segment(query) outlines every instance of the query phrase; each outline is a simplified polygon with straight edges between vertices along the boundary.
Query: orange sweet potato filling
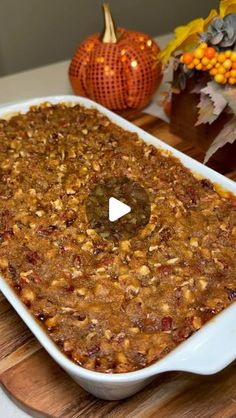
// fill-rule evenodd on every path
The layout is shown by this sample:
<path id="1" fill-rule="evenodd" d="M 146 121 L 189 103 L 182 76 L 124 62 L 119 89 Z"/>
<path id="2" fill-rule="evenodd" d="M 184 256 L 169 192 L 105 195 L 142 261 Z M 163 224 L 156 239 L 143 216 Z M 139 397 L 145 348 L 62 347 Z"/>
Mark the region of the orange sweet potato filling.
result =
<path id="1" fill-rule="evenodd" d="M 33 315 L 38 319 L 61 350 L 76 363 L 88 369 L 110 373 L 128 372 L 142 368 L 161 358 L 202 327 L 204 323 L 236 300 L 236 203 L 234 197 L 221 197 L 209 181 L 196 179 L 176 158 L 162 155 L 157 149 L 144 143 L 134 134 L 124 131 L 95 110 L 84 108 L 78 105 L 69 108 L 62 104 L 31 109 L 26 115 L 13 116 L 9 121 L 0 120 L 0 269 L 3 276 L 12 286 Z M 104 239 L 88 226 L 85 210 L 85 204 L 89 191 L 98 180 L 112 174 L 116 176 L 127 176 L 136 181 L 148 191 L 151 203 L 151 216 L 149 224 L 132 239 L 115 243 Z"/>

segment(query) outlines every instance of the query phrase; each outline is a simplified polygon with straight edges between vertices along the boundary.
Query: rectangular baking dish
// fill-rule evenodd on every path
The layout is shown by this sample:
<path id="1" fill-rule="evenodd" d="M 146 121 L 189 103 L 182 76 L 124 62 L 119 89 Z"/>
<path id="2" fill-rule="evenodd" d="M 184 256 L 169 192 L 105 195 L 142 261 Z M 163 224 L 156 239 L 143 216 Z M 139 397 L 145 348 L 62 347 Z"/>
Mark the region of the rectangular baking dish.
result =
<path id="1" fill-rule="evenodd" d="M 150 382 L 156 375 L 163 372 L 181 370 L 206 375 L 215 373 L 221 370 L 236 359 L 236 302 L 217 316 L 196 333 L 165 357 L 152 365 L 143 369 L 133 372 L 117 374 L 108 374 L 87 370 L 75 364 L 62 354 L 50 338 L 33 317 L 5 280 L 0 275 L 0 289 L 5 296 L 41 344 L 58 364 L 79 384 L 87 391 L 100 398 L 110 400 L 117 400 L 125 398 L 137 392 Z M 182 164 L 201 177 L 207 178 L 224 189 L 236 195 L 236 183 L 219 174 L 168 145 L 98 104 L 88 99 L 76 96 L 54 96 L 38 98 L 0 107 L 0 118 L 12 115 L 19 112 L 26 113 L 31 106 L 46 102 L 54 104 L 62 102 L 73 104 L 78 103 L 89 108 L 95 108 L 107 116 L 116 124 L 129 131 L 136 132 L 146 143 L 150 143 L 164 152 L 170 152 L 180 160 Z"/>

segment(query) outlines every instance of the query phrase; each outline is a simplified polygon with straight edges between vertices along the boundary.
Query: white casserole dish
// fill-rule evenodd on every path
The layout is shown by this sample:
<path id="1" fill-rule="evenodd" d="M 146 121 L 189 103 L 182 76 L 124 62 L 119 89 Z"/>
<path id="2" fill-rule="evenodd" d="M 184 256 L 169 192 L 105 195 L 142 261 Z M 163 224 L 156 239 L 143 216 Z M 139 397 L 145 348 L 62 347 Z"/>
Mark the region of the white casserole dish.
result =
<path id="1" fill-rule="evenodd" d="M 125 398 L 137 392 L 150 382 L 157 374 L 168 371 L 186 371 L 205 375 L 215 373 L 221 370 L 236 359 L 236 303 L 218 315 L 200 330 L 161 360 L 150 366 L 134 372 L 119 374 L 106 374 L 87 370 L 75 364 L 62 354 L 50 338 L 33 317 L 4 279 L 0 276 L 0 289 L 5 296 L 42 345 L 56 362 L 78 383 L 89 392 L 98 397 L 109 400 L 116 400 Z M 10 115 L 16 112 L 26 113 L 30 106 L 39 104 L 47 101 L 54 104 L 61 102 L 68 102 L 74 104 L 79 103 L 89 108 L 93 107 L 106 115 L 118 125 L 129 131 L 135 132 L 145 141 L 165 151 L 169 151 L 175 156 L 187 167 L 201 176 L 209 179 L 232 193 L 236 194 L 236 183 L 232 181 L 167 145 L 119 116 L 90 100 L 75 96 L 54 96 L 29 100 L 0 107 L 0 118 Z"/>

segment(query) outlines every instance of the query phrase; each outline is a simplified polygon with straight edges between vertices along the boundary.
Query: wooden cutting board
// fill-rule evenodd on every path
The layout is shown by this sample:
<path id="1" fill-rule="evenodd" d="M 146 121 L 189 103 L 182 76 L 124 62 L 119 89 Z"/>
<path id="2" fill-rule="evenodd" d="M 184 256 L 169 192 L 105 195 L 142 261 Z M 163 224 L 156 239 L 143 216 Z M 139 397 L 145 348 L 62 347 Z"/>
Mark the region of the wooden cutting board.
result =
<path id="1" fill-rule="evenodd" d="M 49 356 L 36 340 L 0 292 L 0 382 L 7 393 L 19 406 L 34 417 L 89 418 L 111 417 L 122 418 L 213 418 L 236 418 L 236 362 L 215 376 L 200 376 L 187 373 L 166 373 L 159 376 L 146 388 L 141 392 L 126 400 L 109 402 L 97 399 L 80 388 Z M 139 113 L 129 116 L 130 120 L 147 131 L 195 158 L 202 161 L 202 152 L 169 132 L 169 125 L 151 116 Z M 236 172 L 227 173 L 226 166 L 222 171 L 232 179 L 236 180 Z"/>

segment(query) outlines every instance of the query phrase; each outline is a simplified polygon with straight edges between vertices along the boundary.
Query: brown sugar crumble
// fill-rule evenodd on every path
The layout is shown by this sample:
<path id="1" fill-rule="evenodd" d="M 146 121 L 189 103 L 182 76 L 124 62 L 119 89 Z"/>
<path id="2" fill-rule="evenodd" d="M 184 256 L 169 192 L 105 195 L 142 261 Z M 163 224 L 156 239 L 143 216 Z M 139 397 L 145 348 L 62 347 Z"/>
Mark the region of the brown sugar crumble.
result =
<path id="1" fill-rule="evenodd" d="M 175 157 L 162 155 L 155 147 L 146 144 L 135 134 L 121 129 L 95 110 L 76 105 L 71 107 L 61 104 L 33 108 L 26 114 L 19 114 L 6 121 L 0 119 L 0 269 L 3 276 L 12 286 L 33 315 L 40 321 L 60 350 L 76 363 L 88 369 L 108 373 L 130 372 L 147 366 L 161 358 L 199 329 L 210 319 L 236 300 L 236 200 L 233 196 L 223 197 L 218 194 L 210 181 L 197 179 Z M 105 240 L 90 228 L 86 218 L 85 203 L 90 190 L 99 179 L 110 177 L 111 173 L 115 176 L 126 176 L 138 182 L 148 192 L 151 204 L 151 218 L 147 226 L 132 239 L 115 243 Z"/>

